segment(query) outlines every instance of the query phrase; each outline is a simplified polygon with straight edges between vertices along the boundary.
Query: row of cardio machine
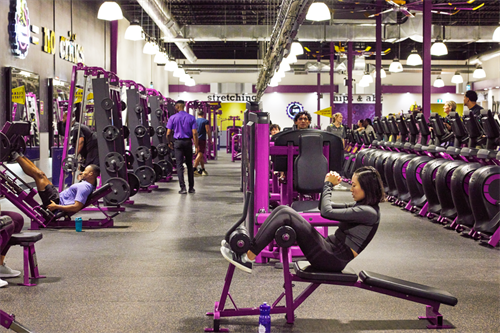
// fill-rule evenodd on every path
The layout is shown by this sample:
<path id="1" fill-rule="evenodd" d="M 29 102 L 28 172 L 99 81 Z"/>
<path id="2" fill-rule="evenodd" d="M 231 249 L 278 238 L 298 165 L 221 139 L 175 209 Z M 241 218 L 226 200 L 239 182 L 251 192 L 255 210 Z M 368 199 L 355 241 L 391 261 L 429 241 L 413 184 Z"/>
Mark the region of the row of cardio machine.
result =
<path id="1" fill-rule="evenodd" d="M 364 131 L 349 131 L 348 136 L 349 142 L 342 173 L 347 182 L 358 167 L 368 165 L 375 167 L 381 174 L 388 200 L 408 211 L 442 224 L 448 229 L 456 231 L 489 247 L 496 247 L 500 239 L 500 153 L 498 149 L 500 142 L 500 126 L 490 110 L 482 109 L 479 118 L 466 109 L 462 116 L 452 111 L 445 120 L 436 113 L 431 113 L 428 123 L 422 113 L 375 118 L 373 122 L 374 132 L 368 134 Z M 446 128 L 445 121 L 451 129 Z"/>

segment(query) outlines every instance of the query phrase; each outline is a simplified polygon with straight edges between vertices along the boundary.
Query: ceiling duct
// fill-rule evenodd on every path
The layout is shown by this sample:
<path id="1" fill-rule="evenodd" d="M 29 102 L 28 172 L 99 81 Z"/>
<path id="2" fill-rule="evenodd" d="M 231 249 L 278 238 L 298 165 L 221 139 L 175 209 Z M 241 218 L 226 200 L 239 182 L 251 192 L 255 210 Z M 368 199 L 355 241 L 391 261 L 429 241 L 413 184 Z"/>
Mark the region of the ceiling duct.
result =
<path id="1" fill-rule="evenodd" d="M 174 19 L 170 11 L 168 10 L 163 2 L 159 0 L 136 0 L 139 4 L 155 23 L 168 39 L 174 39 L 179 37 L 183 37 L 181 30 L 177 23 Z M 197 58 L 188 43 L 184 41 L 178 41 L 174 43 L 184 55 L 188 61 L 192 63 L 196 62 Z"/>
<path id="2" fill-rule="evenodd" d="M 210 86 L 210 92 L 216 94 L 251 94 L 252 92 L 252 84 L 250 83 L 211 83 Z"/>

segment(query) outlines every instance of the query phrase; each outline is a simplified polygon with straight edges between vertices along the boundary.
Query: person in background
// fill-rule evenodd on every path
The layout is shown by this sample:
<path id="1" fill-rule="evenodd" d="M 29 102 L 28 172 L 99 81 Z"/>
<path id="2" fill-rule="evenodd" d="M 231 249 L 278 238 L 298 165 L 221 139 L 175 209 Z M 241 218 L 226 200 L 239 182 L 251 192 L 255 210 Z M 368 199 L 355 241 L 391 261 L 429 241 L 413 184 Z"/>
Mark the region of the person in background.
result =
<path id="1" fill-rule="evenodd" d="M 444 119 L 444 123 L 448 131 L 451 131 L 451 128 L 449 114 L 451 112 L 456 112 L 456 103 L 453 101 L 446 101 L 443 108 L 444 112 L 446 115 L 446 117 Z"/>
<path id="2" fill-rule="evenodd" d="M 465 93 L 464 98 L 464 104 L 470 111 L 474 113 L 475 117 L 478 118 L 480 117 L 480 113 L 483 108 L 479 105 L 476 103 L 478 99 L 478 94 L 474 91 L 470 90 Z"/>
<path id="3" fill-rule="evenodd" d="M 308 111 L 301 111 L 296 114 L 294 118 L 294 129 L 303 130 L 301 129 L 306 129 L 310 128 L 310 126 L 312 118 Z"/>
<path id="4" fill-rule="evenodd" d="M 81 160 L 81 164 L 80 166 L 82 171 L 89 165 L 93 164 L 99 166 L 99 158 L 98 143 L 97 134 L 91 130 L 88 126 L 79 123 L 74 121 L 73 119 L 72 124 L 70 138 L 72 146 L 75 147 L 76 152 L 76 156 L 80 156 Z M 62 119 L 63 129 L 62 133 L 63 133 L 66 125 L 67 116 L 67 112 L 65 112 Z"/>
<path id="5" fill-rule="evenodd" d="M 343 117 L 341 113 L 340 112 L 333 114 L 333 122 L 326 129 L 326 131 L 331 133 L 341 138 L 344 145 L 345 147 L 345 143 L 346 133 L 345 128 L 342 124 Z"/>
<path id="6" fill-rule="evenodd" d="M 184 180 L 184 169 L 183 164 L 185 163 L 187 167 L 187 171 L 189 187 L 189 193 L 195 193 L 194 184 L 193 154 L 192 149 L 192 139 L 194 142 L 196 153 L 198 155 L 198 142 L 197 123 L 195 117 L 184 111 L 185 103 L 183 100 L 178 100 L 174 106 L 177 112 L 177 113 L 169 118 L 167 124 L 167 139 L 170 148 L 174 150 L 176 161 L 177 174 L 179 182 L 180 188 L 179 194 L 187 194 L 185 181 Z M 175 142 L 173 143 L 172 136 Z"/>
<path id="7" fill-rule="evenodd" d="M 367 135 L 370 135 L 370 133 L 374 133 L 374 128 L 373 130 L 372 122 L 370 118 L 366 118 L 363 122 L 364 128 L 365 126 L 365 133 L 366 131 Z"/>
<path id="8" fill-rule="evenodd" d="M 212 138 L 211 137 L 211 128 L 208 120 L 204 118 L 204 113 L 201 109 L 197 113 L 198 118 L 196 120 L 198 135 L 198 152 L 194 164 L 194 175 L 197 176 L 202 176 L 200 175 L 207 176 L 208 174 L 204 167 L 204 156 L 206 148 L 207 138 L 208 135 L 208 142 L 211 142 Z"/>
<path id="9" fill-rule="evenodd" d="M 272 136 L 280 132 L 281 130 L 279 125 L 277 124 L 274 124 L 270 125 L 270 135 Z"/>
<path id="10" fill-rule="evenodd" d="M 357 129 L 355 130 L 359 132 L 365 130 L 364 123 L 363 124 L 363 119 L 359 119 L 361 120 L 358 120 L 357 125 Z"/>

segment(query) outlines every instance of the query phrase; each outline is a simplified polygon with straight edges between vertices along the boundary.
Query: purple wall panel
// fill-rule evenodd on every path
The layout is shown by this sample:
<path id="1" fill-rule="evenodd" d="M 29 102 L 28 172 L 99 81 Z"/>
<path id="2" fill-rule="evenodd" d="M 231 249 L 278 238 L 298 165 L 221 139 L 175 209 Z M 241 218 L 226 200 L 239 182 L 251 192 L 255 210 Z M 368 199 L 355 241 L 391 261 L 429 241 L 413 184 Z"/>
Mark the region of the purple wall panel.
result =
<path id="1" fill-rule="evenodd" d="M 352 116 L 352 124 L 357 124 L 358 120 L 368 118 L 373 119 L 375 115 L 375 104 L 357 103 L 353 103 L 352 106 L 353 113 Z M 334 106 L 335 113 L 340 112 L 343 116 L 343 122 L 345 126 L 347 123 L 348 103 L 335 103 Z"/>

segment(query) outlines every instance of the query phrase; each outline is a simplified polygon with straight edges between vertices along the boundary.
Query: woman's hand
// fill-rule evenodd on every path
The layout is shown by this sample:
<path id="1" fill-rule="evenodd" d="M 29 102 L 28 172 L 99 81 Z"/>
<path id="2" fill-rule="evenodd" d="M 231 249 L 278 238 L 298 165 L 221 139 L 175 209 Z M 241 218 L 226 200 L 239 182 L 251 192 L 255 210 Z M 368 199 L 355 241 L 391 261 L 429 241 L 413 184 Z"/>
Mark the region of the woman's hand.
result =
<path id="1" fill-rule="evenodd" d="M 341 177 L 337 172 L 331 171 L 325 175 L 325 182 L 327 181 L 331 183 L 335 186 L 341 183 Z"/>

